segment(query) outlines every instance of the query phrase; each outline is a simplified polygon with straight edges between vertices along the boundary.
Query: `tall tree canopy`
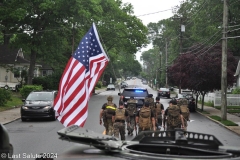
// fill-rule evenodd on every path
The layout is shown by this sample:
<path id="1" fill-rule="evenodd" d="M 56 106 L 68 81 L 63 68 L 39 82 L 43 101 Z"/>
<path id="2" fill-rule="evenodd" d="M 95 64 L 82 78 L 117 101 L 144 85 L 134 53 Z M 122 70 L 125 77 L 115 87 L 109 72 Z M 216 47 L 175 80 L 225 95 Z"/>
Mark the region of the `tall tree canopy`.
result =
<path id="1" fill-rule="evenodd" d="M 0 10 L 1 27 L 0 27 L 2 35 L 2 43 L 9 44 L 9 43 L 15 47 L 20 47 L 30 56 L 30 64 L 28 78 L 28 83 L 31 84 L 36 62 L 43 61 L 51 65 L 55 69 L 59 69 L 63 70 L 67 61 L 83 36 L 91 26 L 94 21 L 97 26 L 99 34 L 105 49 L 109 53 L 110 58 L 123 51 L 129 54 L 134 54 L 142 47 L 148 43 L 146 35 L 147 29 L 137 17 L 133 15 L 133 8 L 131 4 L 123 4 L 121 0 L 87 0 L 73 0 L 69 1 L 61 0 L 10 0 L 12 1 L 4 0 L 1 5 Z"/>

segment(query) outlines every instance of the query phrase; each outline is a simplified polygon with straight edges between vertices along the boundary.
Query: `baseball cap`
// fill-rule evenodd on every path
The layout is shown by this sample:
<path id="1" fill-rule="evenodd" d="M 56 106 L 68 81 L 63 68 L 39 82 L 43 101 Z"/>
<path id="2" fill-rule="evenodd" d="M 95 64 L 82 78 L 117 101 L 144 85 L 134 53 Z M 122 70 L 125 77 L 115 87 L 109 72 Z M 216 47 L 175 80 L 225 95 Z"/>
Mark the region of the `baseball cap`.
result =
<path id="1" fill-rule="evenodd" d="M 173 103 L 171 104 L 176 105 L 177 103 L 177 101 L 175 100 L 170 100 L 169 103 Z"/>
<path id="2" fill-rule="evenodd" d="M 145 107 L 149 107 L 149 102 L 145 102 L 144 105 Z"/>

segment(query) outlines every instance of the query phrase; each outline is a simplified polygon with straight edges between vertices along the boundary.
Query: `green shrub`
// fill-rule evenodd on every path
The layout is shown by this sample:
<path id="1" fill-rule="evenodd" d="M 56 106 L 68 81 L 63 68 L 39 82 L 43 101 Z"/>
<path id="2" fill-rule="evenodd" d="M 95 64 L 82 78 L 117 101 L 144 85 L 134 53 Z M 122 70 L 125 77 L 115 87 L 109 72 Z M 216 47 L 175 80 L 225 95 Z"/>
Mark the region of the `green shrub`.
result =
<path id="1" fill-rule="evenodd" d="M 212 116 L 208 116 L 211 118 L 222 123 L 223 124 L 227 126 L 237 126 L 239 125 L 231 121 L 227 120 L 222 120 L 221 117 L 214 115 Z"/>
<path id="2" fill-rule="evenodd" d="M 51 75 L 50 75 L 43 77 L 34 77 L 34 78 L 32 82 L 33 85 L 41 85 L 43 88 L 43 90 L 58 90 L 59 84 L 62 74 L 62 72 L 58 71 L 55 72 Z"/>
<path id="3" fill-rule="evenodd" d="M 214 107 L 214 102 L 212 101 L 207 101 L 209 102 L 204 102 L 204 105 L 212 107 Z"/>
<path id="4" fill-rule="evenodd" d="M 39 91 L 43 90 L 43 87 L 40 85 L 25 85 L 21 88 L 20 89 L 20 93 L 23 98 L 27 98 L 27 96 L 28 96 L 30 92 L 35 91 Z"/>
<path id="5" fill-rule="evenodd" d="M 4 106 L 7 102 L 12 100 L 11 97 L 11 92 L 7 90 L 3 89 L 0 88 L 0 106 Z"/>
<path id="6" fill-rule="evenodd" d="M 240 94 L 240 87 L 238 87 L 236 88 L 232 91 L 232 94 Z"/>
<path id="7" fill-rule="evenodd" d="M 97 88 L 101 88 L 103 84 L 102 83 L 101 81 L 98 81 L 96 85 Z"/>

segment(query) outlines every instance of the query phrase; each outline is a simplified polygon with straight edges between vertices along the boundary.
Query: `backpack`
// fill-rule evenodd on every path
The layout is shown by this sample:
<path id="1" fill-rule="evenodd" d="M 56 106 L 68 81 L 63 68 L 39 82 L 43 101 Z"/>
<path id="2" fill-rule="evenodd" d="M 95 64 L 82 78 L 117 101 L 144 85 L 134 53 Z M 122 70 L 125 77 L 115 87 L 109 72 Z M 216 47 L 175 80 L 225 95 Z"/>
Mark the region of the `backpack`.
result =
<path id="1" fill-rule="evenodd" d="M 134 100 L 129 100 L 127 104 L 127 107 L 128 115 L 132 117 L 133 115 L 134 117 L 134 113 L 138 110 L 137 109 L 136 101 Z"/>
<path id="2" fill-rule="evenodd" d="M 181 105 L 180 108 L 182 115 L 184 118 L 184 119 L 188 121 L 189 119 L 189 117 L 190 113 L 187 105 Z"/>
<path id="3" fill-rule="evenodd" d="M 124 108 L 122 109 L 117 109 L 116 112 L 115 116 L 115 120 L 125 120 L 125 109 Z"/>
<path id="4" fill-rule="evenodd" d="M 150 107 L 153 112 L 155 112 L 154 102 L 154 98 L 146 97 L 145 100 L 145 102 L 148 102 Z"/>
<path id="5" fill-rule="evenodd" d="M 114 104 L 112 103 L 106 103 L 106 109 L 104 110 L 106 119 L 111 119 L 116 110 L 116 108 Z"/>
<path id="6" fill-rule="evenodd" d="M 168 112 L 167 123 L 168 126 L 175 127 L 179 126 L 181 123 L 180 112 L 180 108 L 176 105 L 172 105 L 172 106 L 168 108 Z"/>
<path id="7" fill-rule="evenodd" d="M 140 109 L 139 114 L 139 127 L 143 129 L 143 130 L 146 129 L 151 128 L 151 110 L 150 108 L 146 108 L 144 107 Z"/>
<path id="8" fill-rule="evenodd" d="M 156 112 L 155 111 L 156 114 L 156 118 L 161 119 L 162 117 L 162 105 L 159 101 L 158 103 L 157 101 L 155 110 Z"/>

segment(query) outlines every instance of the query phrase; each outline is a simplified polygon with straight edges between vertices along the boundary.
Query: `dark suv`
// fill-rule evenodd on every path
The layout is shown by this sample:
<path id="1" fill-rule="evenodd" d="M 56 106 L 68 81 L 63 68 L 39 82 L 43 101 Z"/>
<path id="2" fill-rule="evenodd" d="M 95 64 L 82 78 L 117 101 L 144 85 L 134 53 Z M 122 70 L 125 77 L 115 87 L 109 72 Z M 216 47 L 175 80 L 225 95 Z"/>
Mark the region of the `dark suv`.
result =
<path id="1" fill-rule="evenodd" d="M 125 88 L 122 93 L 118 93 L 119 96 L 121 96 L 120 99 L 120 101 L 122 96 L 123 100 L 123 101 L 126 106 L 127 102 L 130 98 L 131 97 L 135 97 L 133 98 L 137 100 L 137 105 L 138 107 L 142 107 L 144 102 L 145 97 L 149 96 L 148 95 L 148 90 L 144 88 Z"/>
<path id="2" fill-rule="evenodd" d="M 53 108 L 53 106 L 54 100 L 57 95 L 57 91 L 32 91 L 27 97 L 27 98 L 22 100 L 24 103 L 22 107 L 21 108 L 21 119 L 22 121 L 26 121 L 27 119 L 40 118 L 50 118 L 51 120 L 55 120 L 55 112 Z"/>

